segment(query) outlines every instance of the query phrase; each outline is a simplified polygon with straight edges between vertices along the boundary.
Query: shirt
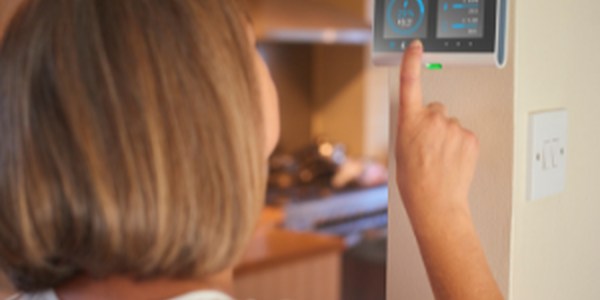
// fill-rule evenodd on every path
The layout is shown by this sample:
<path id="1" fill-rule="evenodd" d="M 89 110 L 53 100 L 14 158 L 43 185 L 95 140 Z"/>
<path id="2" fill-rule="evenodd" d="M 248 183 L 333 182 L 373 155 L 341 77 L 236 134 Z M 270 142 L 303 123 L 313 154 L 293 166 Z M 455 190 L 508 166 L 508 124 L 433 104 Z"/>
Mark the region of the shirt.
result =
<path id="1" fill-rule="evenodd" d="M 234 300 L 227 295 L 220 292 L 214 291 L 198 291 L 179 296 L 178 297 L 169 299 L 170 300 Z M 33 294 L 15 295 L 6 300 L 59 300 L 59 299 L 53 290 L 51 290 L 46 292 Z"/>

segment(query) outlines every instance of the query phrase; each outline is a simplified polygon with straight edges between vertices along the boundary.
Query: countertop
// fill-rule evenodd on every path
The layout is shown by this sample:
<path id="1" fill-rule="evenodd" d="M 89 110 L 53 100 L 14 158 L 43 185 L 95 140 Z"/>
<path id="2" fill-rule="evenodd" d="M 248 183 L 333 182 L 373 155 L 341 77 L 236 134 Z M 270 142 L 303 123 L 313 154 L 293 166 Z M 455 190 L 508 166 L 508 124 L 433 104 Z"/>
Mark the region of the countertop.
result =
<path id="1" fill-rule="evenodd" d="M 342 252 L 345 248 L 345 244 L 342 238 L 335 236 L 331 236 L 312 233 L 304 233 L 291 231 L 278 228 L 277 227 L 283 220 L 283 212 L 275 208 L 266 208 L 261 218 L 258 229 L 243 257 L 235 269 L 235 275 L 241 275 L 262 269 L 314 256 L 335 252 Z"/>

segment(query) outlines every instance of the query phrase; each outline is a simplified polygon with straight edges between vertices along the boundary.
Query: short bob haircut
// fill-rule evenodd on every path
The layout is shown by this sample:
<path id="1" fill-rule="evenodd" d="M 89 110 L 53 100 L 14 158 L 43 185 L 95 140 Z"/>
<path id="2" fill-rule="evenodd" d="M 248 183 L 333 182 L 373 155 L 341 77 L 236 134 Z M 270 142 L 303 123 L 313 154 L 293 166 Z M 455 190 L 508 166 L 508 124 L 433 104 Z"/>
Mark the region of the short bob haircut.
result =
<path id="1" fill-rule="evenodd" d="M 212 275 L 232 266 L 249 240 L 259 216 L 265 187 L 264 134 L 259 92 L 255 76 L 254 60 L 243 9 L 238 0 L 24 0 L 10 21 L 0 47 L 0 266 L 19 290 L 29 292 L 53 288 L 78 274 L 87 274 L 95 278 L 123 275 L 142 280 L 160 277 L 188 278 Z"/>

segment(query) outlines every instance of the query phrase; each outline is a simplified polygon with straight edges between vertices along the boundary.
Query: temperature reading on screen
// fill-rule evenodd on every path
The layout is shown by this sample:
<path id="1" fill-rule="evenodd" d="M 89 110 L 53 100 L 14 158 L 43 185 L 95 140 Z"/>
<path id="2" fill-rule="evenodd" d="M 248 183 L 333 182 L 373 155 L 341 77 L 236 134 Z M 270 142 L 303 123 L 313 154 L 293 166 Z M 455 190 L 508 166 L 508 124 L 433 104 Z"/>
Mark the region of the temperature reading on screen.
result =
<path id="1" fill-rule="evenodd" d="M 438 10 L 438 19 L 437 38 L 483 38 L 484 10 L 484 4 L 485 0 L 440 0 Z"/>
<path id="2" fill-rule="evenodd" d="M 384 38 L 388 39 L 399 38 L 424 38 L 427 34 L 427 24 L 428 4 L 428 0 L 385 0 L 385 17 L 383 21 L 384 25 Z"/>

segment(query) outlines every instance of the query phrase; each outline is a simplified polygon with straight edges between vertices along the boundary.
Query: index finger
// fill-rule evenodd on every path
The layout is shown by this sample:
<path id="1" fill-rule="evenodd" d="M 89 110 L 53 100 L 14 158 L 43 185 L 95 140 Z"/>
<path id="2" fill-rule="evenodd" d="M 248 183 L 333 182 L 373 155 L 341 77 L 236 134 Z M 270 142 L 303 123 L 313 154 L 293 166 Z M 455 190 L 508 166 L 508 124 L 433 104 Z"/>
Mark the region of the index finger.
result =
<path id="1" fill-rule="evenodd" d="M 423 44 L 418 40 L 414 40 L 404 54 L 400 76 L 400 114 L 404 116 L 409 116 L 416 113 L 423 108 L 421 85 L 421 67 L 423 51 Z"/>

